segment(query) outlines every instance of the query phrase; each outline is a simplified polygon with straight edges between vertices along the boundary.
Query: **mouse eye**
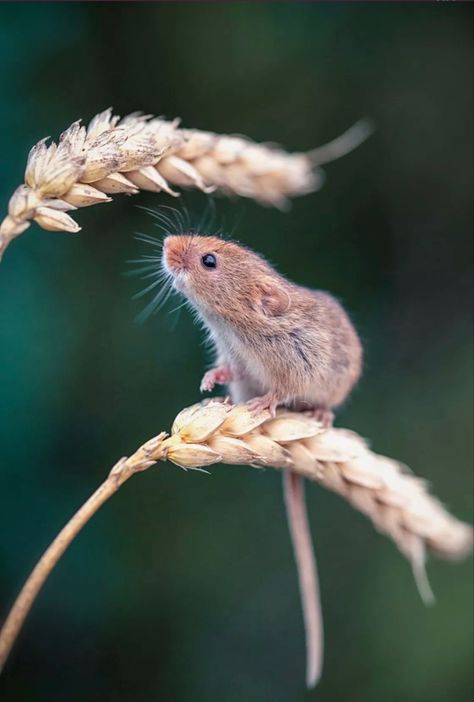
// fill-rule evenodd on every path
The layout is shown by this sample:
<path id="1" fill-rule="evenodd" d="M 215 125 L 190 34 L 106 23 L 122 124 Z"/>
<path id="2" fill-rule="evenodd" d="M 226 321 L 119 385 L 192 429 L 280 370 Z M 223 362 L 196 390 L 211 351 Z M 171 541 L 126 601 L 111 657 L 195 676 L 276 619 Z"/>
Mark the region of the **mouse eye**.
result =
<path id="1" fill-rule="evenodd" d="M 217 262 L 216 256 L 213 254 L 206 254 L 202 256 L 201 261 L 203 265 L 207 268 L 216 268 Z"/>

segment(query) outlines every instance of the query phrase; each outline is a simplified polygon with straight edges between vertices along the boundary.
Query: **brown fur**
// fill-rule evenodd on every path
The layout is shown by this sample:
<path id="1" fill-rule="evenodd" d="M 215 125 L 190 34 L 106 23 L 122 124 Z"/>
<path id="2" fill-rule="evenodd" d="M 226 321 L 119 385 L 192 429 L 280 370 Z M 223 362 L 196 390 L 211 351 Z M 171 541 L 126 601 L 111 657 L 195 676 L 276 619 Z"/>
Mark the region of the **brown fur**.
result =
<path id="1" fill-rule="evenodd" d="M 280 404 L 298 404 L 302 406 L 332 408 L 343 402 L 360 376 L 362 364 L 362 348 L 356 332 L 349 318 L 337 300 L 325 292 L 307 289 L 290 282 L 278 273 L 260 256 L 238 244 L 215 237 L 189 234 L 166 237 L 164 248 L 164 265 L 174 278 L 175 285 L 187 298 L 204 322 L 216 347 L 219 365 L 228 364 L 235 379 L 229 384 L 234 401 L 242 401 L 270 392 L 276 396 Z M 217 256 L 217 267 L 209 270 L 202 265 L 201 257 L 209 252 Z"/>

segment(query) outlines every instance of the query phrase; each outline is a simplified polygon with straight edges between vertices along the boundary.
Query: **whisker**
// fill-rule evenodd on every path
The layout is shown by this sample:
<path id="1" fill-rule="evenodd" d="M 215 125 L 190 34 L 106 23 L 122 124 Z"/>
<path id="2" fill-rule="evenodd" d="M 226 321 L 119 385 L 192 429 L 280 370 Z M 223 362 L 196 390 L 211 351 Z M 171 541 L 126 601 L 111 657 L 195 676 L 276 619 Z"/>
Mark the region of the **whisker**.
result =
<path id="1" fill-rule="evenodd" d="M 170 234 L 174 232 L 175 228 L 168 225 L 162 224 L 158 222 L 155 222 L 153 226 L 154 226 L 162 232 L 165 236 Z"/>
<path id="2" fill-rule="evenodd" d="M 152 208 L 140 205 L 136 206 L 140 209 L 141 209 L 151 216 L 152 218 L 156 219 L 161 216 L 161 217 L 164 216 L 164 213 L 160 211 L 166 206 L 161 206 L 158 208 Z"/>
<path id="3" fill-rule="evenodd" d="M 178 322 L 180 318 L 181 312 L 182 307 L 178 307 L 177 310 L 177 314 L 175 314 L 171 324 L 171 330 L 173 333 L 176 329 Z"/>
<path id="4" fill-rule="evenodd" d="M 163 245 L 163 238 L 158 238 L 142 233 L 138 233 L 135 235 L 135 239 L 144 243 L 149 244 L 159 249 L 161 249 Z"/>
<path id="5" fill-rule="evenodd" d="M 146 275 L 150 275 L 155 271 L 154 267 L 148 266 L 147 267 L 143 267 L 131 269 L 123 272 L 123 275 L 127 277 L 139 277 L 144 280 L 146 276 L 141 274 L 146 272 L 147 271 L 151 271 L 149 272 L 151 273 Z"/>
<path id="6" fill-rule="evenodd" d="M 157 270 L 155 266 L 149 266 L 141 268 L 133 269 L 130 273 L 130 275 L 138 275 L 142 281 L 151 278 L 158 279 L 161 283 L 166 277 L 162 271 Z"/>
<path id="7" fill-rule="evenodd" d="M 170 211 L 171 214 L 172 212 L 174 217 L 177 225 L 176 228 L 180 234 L 186 232 L 186 225 L 185 221 L 184 216 L 181 211 L 176 208 L 167 205 L 163 205 L 160 209 L 165 209 Z"/>
<path id="8" fill-rule="evenodd" d="M 167 287 L 163 287 L 160 291 L 161 294 L 157 296 L 157 300 L 155 304 L 155 308 L 153 309 L 153 313 L 158 312 L 167 302 L 170 297 L 174 292 L 174 289 L 171 284 Z"/>
<path id="9" fill-rule="evenodd" d="M 144 255 L 137 259 L 128 259 L 127 258 L 126 263 L 140 263 L 144 261 L 154 261 L 158 263 L 161 261 L 161 256 L 148 255 Z"/>
<path id="10" fill-rule="evenodd" d="M 137 321 L 141 323 L 145 322 L 148 318 L 164 305 L 169 297 L 173 291 L 173 289 L 171 285 L 164 287 L 162 287 L 154 297 L 145 307 L 139 314 L 136 318 Z"/>
<path id="11" fill-rule="evenodd" d="M 138 292 L 133 295 L 133 299 L 138 299 L 142 297 L 162 283 L 160 279 L 156 280 L 152 283 L 142 290 Z"/>
<path id="12" fill-rule="evenodd" d="M 161 210 L 163 210 L 165 206 L 163 205 L 156 208 L 144 207 L 142 205 L 142 209 L 148 213 L 151 217 L 156 219 L 156 218 L 164 216 L 164 212 Z"/>
<path id="13" fill-rule="evenodd" d="M 206 207 L 204 211 L 203 215 L 199 223 L 199 227 L 200 231 L 205 232 L 210 231 L 214 228 L 216 216 L 216 208 L 215 201 L 212 197 L 208 196 Z"/>
<path id="14" fill-rule="evenodd" d="M 168 314 L 172 314 L 180 310 L 188 304 L 188 300 L 184 300 L 181 304 L 169 311 Z"/>
<path id="15" fill-rule="evenodd" d="M 169 216 L 162 213 L 155 212 L 153 215 L 154 219 L 155 219 L 154 226 L 162 230 L 164 234 L 175 232 L 177 228 L 175 221 Z"/>
<path id="16" fill-rule="evenodd" d="M 151 263 L 147 263 L 143 265 L 124 272 L 124 275 L 131 276 L 139 276 L 143 278 L 151 277 L 151 273 L 161 280 L 165 279 L 169 275 L 168 272 L 161 267 L 161 261 L 159 260 Z"/>

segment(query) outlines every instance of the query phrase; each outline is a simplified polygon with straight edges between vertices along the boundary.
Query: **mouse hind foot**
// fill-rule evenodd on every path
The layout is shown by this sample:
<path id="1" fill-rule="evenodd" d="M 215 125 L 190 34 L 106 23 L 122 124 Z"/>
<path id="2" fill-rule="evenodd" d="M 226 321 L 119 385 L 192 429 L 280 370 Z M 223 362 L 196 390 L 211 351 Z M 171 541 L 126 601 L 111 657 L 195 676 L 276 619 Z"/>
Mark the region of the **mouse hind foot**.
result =
<path id="1" fill-rule="evenodd" d="M 316 406 L 312 408 L 304 411 L 304 414 L 322 424 L 324 429 L 328 429 L 332 427 L 334 420 L 335 416 L 333 412 L 328 408 L 323 406 Z"/>
<path id="2" fill-rule="evenodd" d="M 275 416 L 277 407 L 280 403 L 278 398 L 273 392 L 269 392 L 263 395 L 252 399 L 247 402 L 247 404 L 251 410 L 256 413 L 266 410 L 269 410 L 273 418 Z"/>

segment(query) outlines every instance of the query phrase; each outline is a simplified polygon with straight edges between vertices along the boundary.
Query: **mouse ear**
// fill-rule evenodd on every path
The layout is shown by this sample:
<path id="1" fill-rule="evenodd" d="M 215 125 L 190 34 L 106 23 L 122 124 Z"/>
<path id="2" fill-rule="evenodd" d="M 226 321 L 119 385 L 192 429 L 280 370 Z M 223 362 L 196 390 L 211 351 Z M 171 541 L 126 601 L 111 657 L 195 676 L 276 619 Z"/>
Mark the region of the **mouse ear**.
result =
<path id="1" fill-rule="evenodd" d="M 286 312 L 290 306 L 290 297 L 284 288 L 269 277 L 265 277 L 258 285 L 260 294 L 260 303 L 264 313 L 268 316 L 278 316 Z"/>

